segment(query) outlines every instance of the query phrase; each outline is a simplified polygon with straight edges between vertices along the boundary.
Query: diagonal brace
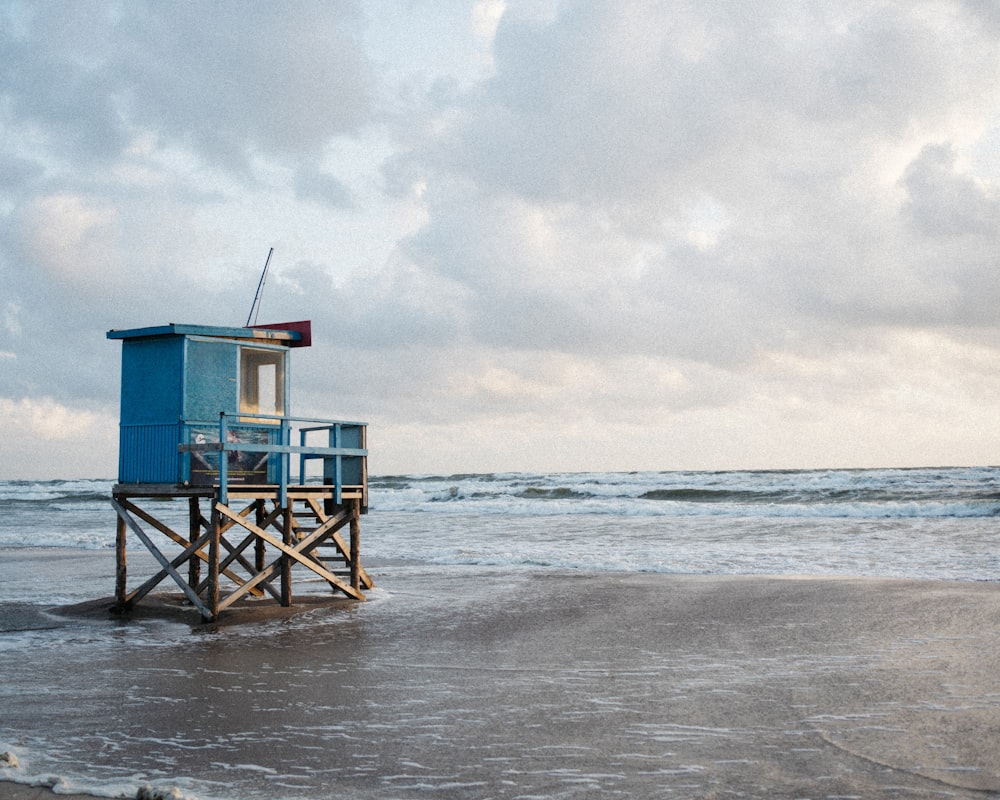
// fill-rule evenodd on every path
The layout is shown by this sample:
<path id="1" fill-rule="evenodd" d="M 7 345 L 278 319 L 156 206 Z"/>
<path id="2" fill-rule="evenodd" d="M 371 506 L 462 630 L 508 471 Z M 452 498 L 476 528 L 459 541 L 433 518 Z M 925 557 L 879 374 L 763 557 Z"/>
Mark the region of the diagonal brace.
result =
<path id="1" fill-rule="evenodd" d="M 194 591 L 177 571 L 175 567 L 183 563 L 202 547 L 211 535 L 207 533 L 191 544 L 171 563 L 153 543 L 125 507 L 113 498 L 111 502 L 118 515 L 138 537 L 161 565 L 162 570 L 126 600 L 127 606 L 131 605 L 147 593 L 168 574 L 182 590 L 187 597 L 198 609 L 204 619 L 211 620 L 214 616 Z M 125 501 L 130 507 L 135 508 L 132 504 Z"/>
<path id="2" fill-rule="evenodd" d="M 220 514 L 234 521 L 322 578 L 350 597 L 359 600 L 364 600 L 364 594 L 345 583 L 310 557 L 309 552 L 320 543 L 337 524 L 341 523 L 346 513 L 331 518 L 308 537 L 300 541 L 296 547 L 291 547 L 248 520 L 238 517 L 228 506 L 217 502 L 216 507 Z M 261 581 L 273 577 L 275 564 L 272 565 L 239 588 L 226 599 L 226 605 L 230 604 L 235 597 L 246 593 L 251 585 L 255 585 Z"/>

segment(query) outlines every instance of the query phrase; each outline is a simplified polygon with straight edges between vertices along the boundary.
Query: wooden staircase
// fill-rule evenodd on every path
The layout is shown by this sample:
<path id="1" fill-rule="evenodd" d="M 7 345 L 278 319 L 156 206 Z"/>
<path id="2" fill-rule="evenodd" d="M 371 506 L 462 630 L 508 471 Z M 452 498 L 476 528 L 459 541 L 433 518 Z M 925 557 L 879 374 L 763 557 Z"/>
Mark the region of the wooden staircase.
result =
<path id="1" fill-rule="evenodd" d="M 290 503 L 292 513 L 291 528 L 294 539 L 299 542 L 307 540 L 323 527 L 330 528 L 330 533 L 309 550 L 310 557 L 318 564 L 337 577 L 344 578 L 354 587 L 355 582 L 352 578 L 352 553 L 350 543 L 343 538 L 340 531 L 350 519 L 339 522 L 340 517 L 324 508 L 322 503 L 314 497 L 305 497 L 296 503 L 293 499 Z M 358 577 L 356 589 L 374 589 L 374 582 L 359 562 L 357 566 Z M 331 583 L 331 587 L 335 590 L 343 588 Z"/>

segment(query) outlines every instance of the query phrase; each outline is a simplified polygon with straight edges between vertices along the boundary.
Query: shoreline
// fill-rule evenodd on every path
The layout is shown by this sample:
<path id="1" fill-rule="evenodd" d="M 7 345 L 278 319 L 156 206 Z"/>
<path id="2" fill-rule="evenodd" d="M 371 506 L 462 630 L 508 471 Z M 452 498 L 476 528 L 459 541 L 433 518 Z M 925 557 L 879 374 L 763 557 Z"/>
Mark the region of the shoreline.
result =
<path id="1" fill-rule="evenodd" d="M 707 795 L 721 790 L 764 799 L 824 795 L 938 797 L 945 786 L 953 799 L 1000 791 L 1000 744 L 992 734 L 1000 725 L 996 678 L 1000 665 L 1000 583 L 836 576 L 693 575 L 458 568 L 421 564 L 385 564 L 376 579 L 381 588 L 364 603 L 303 595 L 292 609 L 235 608 L 227 624 L 202 625 L 196 611 L 163 598 L 138 608 L 137 631 L 153 618 L 191 624 L 190 631 L 171 634 L 173 645 L 158 645 L 156 680 L 142 678 L 149 666 L 144 650 L 86 653 L 110 682 L 109 697 L 127 688 L 134 704 L 158 697 L 146 715 L 121 719 L 123 742 L 142 735 L 167 740 L 208 703 L 215 737 L 236 742 L 232 760 L 279 772 L 286 761 L 306 758 L 300 744 L 323 745 L 327 739 L 301 739 L 325 714 L 290 739 L 254 736 L 246 689 L 277 674 L 336 674 L 337 681 L 282 683 L 282 695 L 267 694 L 270 716 L 293 729 L 307 710 L 330 708 L 339 743 L 321 762 L 344 792 L 359 798 L 430 796 L 410 788 L 439 774 L 453 797 L 477 799 L 513 780 L 523 794 L 553 795 L 576 785 L 598 793 Z M 103 599 L 51 610 L 67 624 L 109 630 Z M 90 797 L 0 781 L 0 800 L 84 799 Z M 329 792 L 333 784 L 315 783 L 314 768 L 304 766 L 294 798 Z M 249 786 L 236 771 L 212 778 L 232 786 L 231 800 L 243 800 Z M 204 673 L 216 689 L 194 702 L 185 692 Z M 20 710 L 23 725 L 46 725 L 26 706 Z M 115 758 L 142 758 L 144 751 L 138 743 Z M 55 683 L 42 664 L 38 681 Z M 392 737 L 370 735 L 369 730 L 392 730 Z"/>

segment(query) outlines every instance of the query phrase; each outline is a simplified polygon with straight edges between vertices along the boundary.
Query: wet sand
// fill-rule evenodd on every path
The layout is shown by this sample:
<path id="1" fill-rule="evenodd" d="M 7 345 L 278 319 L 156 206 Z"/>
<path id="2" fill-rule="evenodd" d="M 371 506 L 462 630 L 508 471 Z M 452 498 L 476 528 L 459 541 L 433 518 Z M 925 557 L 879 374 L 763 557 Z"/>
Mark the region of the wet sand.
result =
<path id="1" fill-rule="evenodd" d="M 60 798 L 60 800 L 93 800 L 93 796 L 74 794 L 57 794 L 48 788 L 26 786 L 7 782 L 0 782 L 0 800 L 52 800 L 52 798 Z"/>
<path id="2" fill-rule="evenodd" d="M 311 607 L 261 656 L 261 643 L 229 643 L 223 656 L 244 669 L 241 679 L 213 674 L 212 718 L 231 721 L 235 732 L 252 726 L 243 687 L 266 660 L 268 673 L 329 669 L 337 680 L 288 689 L 272 720 L 293 722 L 303 704 L 323 705 L 343 734 L 322 762 L 334 777 L 320 791 L 363 797 L 662 796 L 704 798 L 732 796 L 767 798 L 839 797 L 974 798 L 1000 791 L 1000 584 L 901 580 L 745 577 L 551 572 L 468 574 L 428 567 L 423 571 L 384 569 L 379 581 L 390 595 L 359 606 Z M 176 730 L 189 710 L 171 705 L 142 721 L 146 728 Z M 0 782 L 0 799 L 25 800 L 66 796 Z M 170 654 L 164 652 L 158 692 L 175 698 L 187 683 L 170 684 Z M 261 740 L 240 757 L 265 767 L 274 743 Z M 98 611 L 90 605 L 60 611 L 83 622 Z M 167 601 L 142 612 L 178 614 Z M 229 620 L 229 624 L 255 624 L 253 612 Z M 334 623 L 346 613 L 351 617 L 349 628 Z M 223 721 L 214 735 L 228 734 Z"/>

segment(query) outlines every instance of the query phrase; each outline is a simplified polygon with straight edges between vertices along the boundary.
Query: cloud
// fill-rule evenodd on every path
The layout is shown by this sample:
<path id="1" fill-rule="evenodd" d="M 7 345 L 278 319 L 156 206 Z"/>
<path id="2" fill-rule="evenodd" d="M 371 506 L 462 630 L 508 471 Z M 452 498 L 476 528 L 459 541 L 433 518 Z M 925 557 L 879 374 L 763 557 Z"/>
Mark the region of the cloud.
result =
<path id="1" fill-rule="evenodd" d="M 0 467 L 0 479 L 46 479 L 80 477 L 112 477 L 115 471 L 116 419 L 110 414 L 66 406 L 47 397 L 16 400 L 0 396 L 0 434 L 4 442 L 4 459 Z"/>
<path id="2" fill-rule="evenodd" d="M 299 199 L 320 202 L 335 208 L 349 208 L 353 205 L 350 191 L 346 185 L 334 177 L 312 168 L 303 167 L 295 175 L 295 189 L 296 195 Z"/>
<path id="3" fill-rule="evenodd" d="M 965 0 L 787 3 L 498 0 L 389 6 L 376 0 L 272 6 L 88 2 L 55 15 L 15 2 L 0 12 L 0 119 L 8 134 L 0 148 L 0 279 L 3 283 L 4 391 L 11 403 L 50 401 L 68 409 L 114 407 L 118 350 L 103 331 L 170 321 L 242 325 L 269 247 L 276 247 L 260 318 L 313 320 L 317 345 L 294 355 L 297 411 L 377 420 L 395 464 L 412 467 L 431 448 L 469 469 L 522 465 L 599 467 L 594 452 L 618 466 L 848 464 L 888 454 L 902 463 L 924 459 L 924 442 L 935 439 L 934 457 L 948 460 L 944 419 L 956 415 L 954 451 L 978 459 L 1000 440 L 981 425 L 995 387 L 985 371 L 1000 346 L 997 322 L 1000 178 L 994 148 L 1000 117 L 1000 48 L 993 5 Z"/>
<path id="4" fill-rule="evenodd" d="M 250 9 L 242 3 L 147 5 L 139 13 L 126 11 L 121 25 L 131 40 L 144 49 L 119 52 L 117 68 L 129 79 L 128 113 L 141 125 L 194 145 L 205 155 L 226 161 L 247 157 L 255 148 L 274 154 L 318 151 L 331 136 L 358 130 L 369 118 L 373 75 L 356 41 L 360 19 L 354 3 L 299 2 L 281 7 L 258 6 Z"/>
<path id="5" fill-rule="evenodd" d="M 14 401 L 7 398 L 0 398 L 0 418 L 4 418 L 4 426 L 10 431 L 22 431 L 27 435 L 47 442 L 71 439 L 92 427 L 99 418 L 92 412 L 75 410 L 62 405 L 49 398 L 41 398 L 37 400 L 25 399 Z"/>
<path id="6" fill-rule="evenodd" d="M 102 281 L 107 277 L 108 255 L 116 252 L 118 219 L 115 210 L 91 198 L 65 192 L 35 197 L 27 207 L 21 210 L 15 223 L 18 249 L 27 262 L 34 264 L 47 274 L 48 279 L 67 283 L 77 290 L 94 280 Z"/>
<path id="7" fill-rule="evenodd" d="M 302 0 L 279 8 L 238 3 L 131 3 L 118 7 L 97 3 L 79 4 L 56 15 L 27 6 L 20 28 L 3 36 L 4 54 L 0 62 L 11 123 L 46 154 L 110 163 L 127 150 L 136 137 L 152 133 L 160 148 L 185 148 L 210 165 L 248 175 L 257 153 L 294 157 L 317 154 L 331 137 L 358 130 L 371 119 L 374 74 L 358 43 L 362 19 L 354 2 L 319 3 Z"/>
<path id="8" fill-rule="evenodd" d="M 926 145 L 906 170 L 903 181 L 910 197 L 908 211 L 918 232 L 930 237 L 969 235 L 995 237 L 1000 231 L 1000 200 L 995 187 L 956 170 L 957 155 L 953 147 L 946 145 Z"/>
<path id="9" fill-rule="evenodd" d="M 405 243 L 414 268 L 466 289 L 467 307 L 453 313 L 475 340 L 513 346 L 639 353 L 723 363 L 801 341 L 838 343 L 849 328 L 948 320 L 959 324 L 959 306 L 939 295 L 941 274 L 927 275 L 909 225 L 922 214 L 941 224 L 977 224 L 996 243 L 996 229 L 988 230 L 990 186 L 965 184 L 969 207 L 955 208 L 952 223 L 934 214 L 944 185 L 930 182 L 918 142 L 965 141 L 995 118 L 997 42 L 979 34 L 969 18 L 931 15 L 922 4 L 774 4 L 747 14 L 742 4 L 715 2 L 678 10 L 618 3 L 569 3 L 550 21 L 504 15 L 496 34 L 496 74 L 442 109 L 424 141 L 388 165 L 391 176 L 425 184 L 429 222 Z M 911 197 L 904 203 L 896 183 L 904 176 Z M 966 258 L 949 267 L 961 273 Z"/>

